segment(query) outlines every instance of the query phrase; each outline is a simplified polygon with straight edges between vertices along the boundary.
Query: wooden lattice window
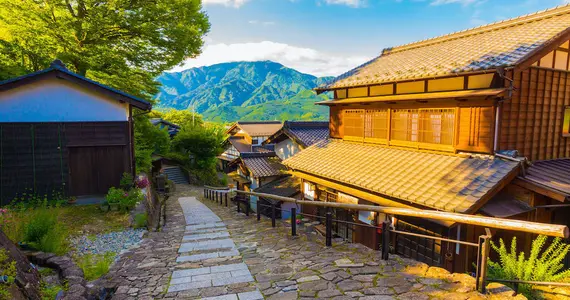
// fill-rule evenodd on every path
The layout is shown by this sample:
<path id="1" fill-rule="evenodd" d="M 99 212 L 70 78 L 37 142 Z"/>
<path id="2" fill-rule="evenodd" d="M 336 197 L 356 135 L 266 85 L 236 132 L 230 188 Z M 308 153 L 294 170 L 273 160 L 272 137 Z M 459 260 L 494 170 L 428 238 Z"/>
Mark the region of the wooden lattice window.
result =
<path id="1" fill-rule="evenodd" d="M 570 106 L 566 106 L 564 112 L 563 126 L 562 135 L 565 137 L 570 137 Z"/>
<path id="2" fill-rule="evenodd" d="M 371 110 L 366 110 L 365 115 L 365 138 L 370 139 L 374 141 L 384 141 L 387 139 L 388 129 L 388 122 L 387 124 L 389 114 L 387 109 L 373 109 Z"/>
<path id="3" fill-rule="evenodd" d="M 420 142 L 427 143 L 449 145 L 453 145 L 455 116 L 455 111 L 452 107 L 451 109 L 424 109 L 420 110 L 419 139 Z"/>
<path id="4" fill-rule="evenodd" d="M 363 140 L 364 134 L 364 119 L 365 111 L 362 109 L 352 109 L 348 110 L 344 110 L 343 114 L 344 132 L 345 139 Z"/>
<path id="5" fill-rule="evenodd" d="M 391 139 L 401 141 L 449 145 L 453 145 L 454 130 L 455 124 L 455 109 L 451 108 L 449 109 L 398 109 L 392 111 L 391 130 Z"/>
<path id="6" fill-rule="evenodd" d="M 419 119 L 419 109 L 397 109 L 392 111 L 391 126 L 391 139 L 395 140 L 416 142 L 418 141 Z"/>

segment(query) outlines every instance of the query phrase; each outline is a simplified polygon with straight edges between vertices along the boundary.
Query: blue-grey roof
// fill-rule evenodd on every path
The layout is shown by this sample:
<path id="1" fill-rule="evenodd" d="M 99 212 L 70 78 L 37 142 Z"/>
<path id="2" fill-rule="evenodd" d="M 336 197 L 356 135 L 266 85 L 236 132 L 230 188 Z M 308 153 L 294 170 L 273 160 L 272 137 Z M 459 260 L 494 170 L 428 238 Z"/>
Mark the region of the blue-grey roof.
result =
<path id="1" fill-rule="evenodd" d="M 5 80 L 0 82 L 0 90 L 5 90 L 11 88 L 11 85 L 23 80 L 28 79 L 52 72 L 61 72 L 74 78 L 88 83 L 107 90 L 117 95 L 125 97 L 130 103 L 138 108 L 145 110 L 150 110 L 152 106 L 150 103 L 140 98 L 108 86 L 95 81 L 68 70 L 60 60 L 56 60 L 52 62 L 48 68 L 21 76 Z"/>
<path id="2" fill-rule="evenodd" d="M 329 138 L 329 123 L 322 121 L 286 121 L 283 126 L 283 128 L 270 137 L 265 143 L 276 143 L 288 138 L 292 139 L 295 142 L 305 147 L 309 147 L 317 142 Z"/>

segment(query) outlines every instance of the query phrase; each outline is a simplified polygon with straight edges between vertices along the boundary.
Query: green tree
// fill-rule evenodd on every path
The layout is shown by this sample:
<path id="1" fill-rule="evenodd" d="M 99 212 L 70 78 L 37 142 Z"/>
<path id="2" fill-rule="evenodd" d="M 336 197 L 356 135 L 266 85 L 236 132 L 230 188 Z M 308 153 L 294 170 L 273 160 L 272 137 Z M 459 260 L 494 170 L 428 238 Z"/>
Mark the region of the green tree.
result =
<path id="1" fill-rule="evenodd" d="M 222 144 L 226 134 L 221 130 L 219 126 L 212 124 L 206 124 L 203 126 L 198 126 L 190 128 L 183 128 L 174 138 L 172 142 L 172 150 L 190 157 L 191 162 L 190 167 L 194 168 L 207 169 L 215 167 L 216 160 L 216 156 L 220 155 L 223 151 Z"/>
<path id="2" fill-rule="evenodd" d="M 167 110 L 159 112 L 153 110 L 151 117 L 156 117 L 178 125 L 182 128 L 191 128 L 197 126 L 202 126 L 204 123 L 203 118 L 200 114 L 192 112 L 188 110 L 178 110 L 172 108 Z"/>
<path id="3" fill-rule="evenodd" d="M 151 124 L 149 119 L 146 115 L 142 115 L 135 118 L 135 155 L 136 171 L 137 173 L 144 172 L 149 172 L 152 167 L 152 160 L 151 156 L 154 153 L 166 155 L 170 150 L 170 146 L 171 142 L 170 137 L 166 128 L 162 129 Z"/>
<path id="4" fill-rule="evenodd" d="M 207 17 L 201 10 L 201 0 L 172 0 L 150 1 L 115 0 L 3 0 L 0 9 L 0 78 L 37 70 L 47 67 L 53 59 L 59 58 L 73 71 L 90 78 L 132 94 L 148 98 L 157 92 L 157 83 L 153 80 L 156 76 L 182 62 L 185 58 L 197 55 L 203 43 L 202 37 L 210 29 Z"/>

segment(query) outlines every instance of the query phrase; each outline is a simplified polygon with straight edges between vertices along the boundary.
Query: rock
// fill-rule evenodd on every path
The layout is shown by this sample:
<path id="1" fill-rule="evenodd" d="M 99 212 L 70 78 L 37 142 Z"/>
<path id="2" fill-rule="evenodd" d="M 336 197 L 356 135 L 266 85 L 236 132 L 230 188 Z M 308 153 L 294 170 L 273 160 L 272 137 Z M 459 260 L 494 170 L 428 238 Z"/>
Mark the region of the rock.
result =
<path id="1" fill-rule="evenodd" d="M 332 273 L 328 273 L 320 275 L 320 277 L 326 280 L 330 281 L 334 280 L 337 276 L 336 274 Z"/>
<path id="2" fill-rule="evenodd" d="M 359 281 L 348 279 L 343 281 L 342 281 L 337 284 L 337 287 L 343 291 L 351 291 L 359 289 L 363 286 L 362 285 Z"/>
<path id="3" fill-rule="evenodd" d="M 376 275 L 357 275 L 352 277 L 354 278 L 352 279 L 362 282 L 373 282 Z"/>
<path id="4" fill-rule="evenodd" d="M 388 287 L 375 287 L 373 288 L 368 288 L 363 290 L 363 293 L 366 295 L 393 295 L 395 292 L 391 289 Z"/>
<path id="5" fill-rule="evenodd" d="M 404 270 L 405 273 L 413 275 L 424 276 L 426 273 L 429 267 L 427 264 L 414 261 L 406 260 L 407 264 L 407 265 Z"/>
<path id="6" fill-rule="evenodd" d="M 298 287 L 297 285 L 291 285 L 289 286 L 285 287 L 281 290 L 284 292 L 295 291 L 299 288 Z"/>
<path id="7" fill-rule="evenodd" d="M 486 286 L 487 293 L 495 296 L 508 297 L 513 297 L 515 294 L 514 290 L 513 290 L 509 287 L 503 284 L 495 282 L 491 282 Z"/>
<path id="8" fill-rule="evenodd" d="M 454 282 L 462 283 L 464 285 L 468 286 L 470 285 L 475 286 L 476 280 L 475 282 L 475 278 L 467 274 L 459 273 L 452 273 L 450 277 L 451 281 Z"/>
<path id="9" fill-rule="evenodd" d="M 297 299 L 297 292 L 287 292 L 285 293 L 279 293 L 275 294 L 268 298 L 268 299 L 275 300 L 292 300 Z"/>
<path id="10" fill-rule="evenodd" d="M 376 285 L 380 287 L 390 287 L 407 285 L 411 285 L 405 278 L 399 277 L 382 277 L 377 279 L 377 283 Z"/>
<path id="11" fill-rule="evenodd" d="M 349 259 L 340 259 L 335 261 L 335 265 L 340 268 L 351 268 L 358 267 L 362 267 L 365 265 L 362 263 L 354 263 Z"/>
<path id="12" fill-rule="evenodd" d="M 302 277 L 298 279 L 297 280 L 298 283 L 302 283 L 311 281 L 315 281 L 320 279 L 320 277 L 315 275 L 311 275 L 313 276 Z"/>
<path id="13" fill-rule="evenodd" d="M 409 292 L 407 293 L 406 293 L 398 295 L 398 299 L 403 300 L 429 300 L 429 296 L 425 294 L 417 292 Z"/>
<path id="14" fill-rule="evenodd" d="M 356 291 L 348 291 L 350 292 L 346 292 L 345 295 L 350 297 L 353 298 L 365 296 L 360 292 Z"/>
<path id="15" fill-rule="evenodd" d="M 439 267 L 429 267 L 425 275 L 425 277 L 431 278 L 446 279 L 449 277 L 450 273 L 450 272 L 443 268 Z"/>
<path id="16" fill-rule="evenodd" d="M 275 286 L 281 287 L 285 287 L 293 285 L 297 284 L 295 283 L 297 282 L 290 280 L 286 280 L 288 281 L 281 281 L 274 283 L 277 285 Z"/>
<path id="17" fill-rule="evenodd" d="M 341 295 L 341 292 L 336 289 L 326 289 L 328 290 L 319 291 L 318 294 L 317 294 L 319 298 L 327 298 Z"/>

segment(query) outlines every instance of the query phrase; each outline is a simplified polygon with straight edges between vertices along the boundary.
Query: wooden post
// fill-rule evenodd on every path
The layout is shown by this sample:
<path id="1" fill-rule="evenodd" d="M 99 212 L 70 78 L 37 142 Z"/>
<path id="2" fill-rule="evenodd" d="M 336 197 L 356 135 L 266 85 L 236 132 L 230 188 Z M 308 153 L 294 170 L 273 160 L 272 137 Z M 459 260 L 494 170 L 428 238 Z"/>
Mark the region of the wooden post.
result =
<path id="1" fill-rule="evenodd" d="M 240 204 L 240 200 L 238 199 L 236 199 L 237 212 L 240 213 L 241 211 Z"/>
<path id="2" fill-rule="evenodd" d="M 205 198 L 206 196 L 206 191 L 207 191 L 205 187 L 203 193 Z"/>
<path id="3" fill-rule="evenodd" d="M 257 213 L 256 211 L 257 215 L 257 221 L 260 221 L 261 217 L 261 210 L 259 202 L 258 201 L 257 209 Z"/>
<path id="4" fill-rule="evenodd" d="M 228 207 L 228 193 L 226 193 L 225 196 L 225 207 Z"/>
<path id="5" fill-rule="evenodd" d="M 477 262 L 476 279 L 476 289 L 480 292 L 484 294 L 486 293 L 486 279 L 488 267 L 488 260 L 490 249 L 490 241 L 491 237 L 490 232 L 487 228 L 487 235 L 483 235 L 479 237 L 479 242 Z"/>
<path id="6" fill-rule="evenodd" d="M 292 236 L 296 236 L 297 235 L 296 230 L 296 208 L 292 207 L 294 208 L 291 208 L 291 220 Z"/>
<path id="7" fill-rule="evenodd" d="M 389 250 L 390 240 L 390 222 L 386 220 L 382 222 L 382 243 L 381 256 L 382 260 L 388 260 L 389 258 L 389 254 L 390 248 Z"/>
<path id="8" fill-rule="evenodd" d="M 272 218 L 272 227 L 276 227 L 276 206 L 275 208 L 276 204 L 274 203 L 272 203 L 272 210 L 271 214 Z"/>
<path id="9" fill-rule="evenodd" d="M 332 213 L 329 208 L 326 214 L 326 245 L 327 247 L 331 247 L 332 245 Z"/>
<path id="10" fill-rule="evenodd" d="M 250 199 L 246 198 L 246 216 L 249 216 L 250 208 Z"/>

